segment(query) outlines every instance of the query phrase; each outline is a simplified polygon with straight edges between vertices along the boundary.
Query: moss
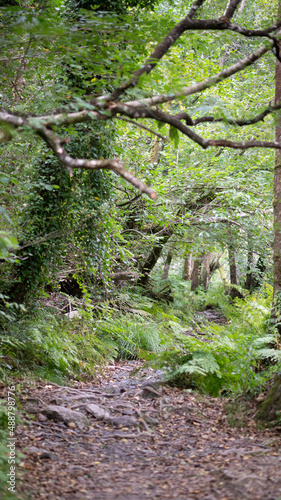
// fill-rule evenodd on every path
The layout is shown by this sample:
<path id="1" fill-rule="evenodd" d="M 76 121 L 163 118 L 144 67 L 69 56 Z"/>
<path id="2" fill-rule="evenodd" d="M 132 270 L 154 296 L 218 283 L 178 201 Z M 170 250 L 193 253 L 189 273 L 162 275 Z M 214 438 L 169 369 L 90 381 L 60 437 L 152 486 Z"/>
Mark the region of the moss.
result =
<path id="1" fill-rule="evenodd" d="M 272 422 L 280 420 L 281 410 L 281 375 L 279 375 L 275 381 L 266 398 L 261 404 L 258 412 L 255 419 L 267 422 Z"/>

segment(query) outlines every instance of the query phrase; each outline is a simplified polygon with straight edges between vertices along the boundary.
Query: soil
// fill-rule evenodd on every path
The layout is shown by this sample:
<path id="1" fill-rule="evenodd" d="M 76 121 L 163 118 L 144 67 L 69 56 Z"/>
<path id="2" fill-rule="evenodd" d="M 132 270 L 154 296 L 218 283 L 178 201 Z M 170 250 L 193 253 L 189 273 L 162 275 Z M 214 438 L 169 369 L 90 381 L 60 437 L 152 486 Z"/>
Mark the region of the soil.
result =
<path id="1" fill-rule="evenodd" d="M 25 454 L 18 467 L 17 493 L 24 498 L 39 499 L 123 500 L 166 499 L 189 500 L 281 500 L 281 435 L 279 430 L 258 429 L 253 418 L 256 408 L 254 403 L 246 404 L 243 413 L 243 428 L 231 427 L 229 421 L 233 422 L 233 415 L 229 419 L 229 409 L 239 405 L 229 399 L 204 396 L 190 390 L 181 390 L 167 386 L 163 381 L 163 373 L 143 368 L 139 361 L 128 361 L 110 365 L 102 377 L 86 383 L 78 382 L 72 387 L 63 387 L 40 381 L 21 392 L 21 412 L 25 422 L 17 427 L 17 449 Z"/>

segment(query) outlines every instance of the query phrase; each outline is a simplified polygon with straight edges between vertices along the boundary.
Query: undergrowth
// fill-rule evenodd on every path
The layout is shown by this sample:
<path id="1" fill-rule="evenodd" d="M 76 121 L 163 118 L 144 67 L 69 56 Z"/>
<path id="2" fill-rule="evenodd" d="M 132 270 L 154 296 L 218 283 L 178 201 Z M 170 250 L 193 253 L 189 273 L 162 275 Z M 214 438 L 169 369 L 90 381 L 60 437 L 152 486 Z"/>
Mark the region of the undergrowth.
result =
<path id="1" fill-rule="evenodd" d="M 113 359 L 135 359 L 149 352 L 157 352 L 162 351 L 169 338 L 164 311 L 151 300 L 136 294 L 120 294 L 114 308 L 114 301 L 110 306 L 105 303 L 95 307 L 90 304 L 81 306 L 78 311 L 78 315 L 71 320 L 67 317 L 52 314 L 49 310 L 42 308 L 36 310 L 33 314 L 23 313 L 16 320 L 3 322 L 0 338 L 0 372 L 3 378 L 9 374 L 16 374 L 20 372 L 33 373 L 40 377 L 58 382 L 63 382 L 65 378 L 73 377 L 77 378 L 95 374 L 96 370 L 101 368 L 104 363 Z M 122 309 L 129 299 L 133 313 Z"/>
<path id="2" fill-rule="evenodd" d="M 93 332 L 93 321 L 87 317 L 75 318 L 71 321 L 67 318 L 54 315 L 47 311 L 41 310 L 32 316 L 24 315 L 16 321 L 6 325 L 5 333 L 0 336 L 0 346 L 1 368 L 3 378 L 8 369 L 11 373 L 24 372 L 34 372 L 40 377 L 55 381 L 63 381 L 65 377 L 79 377 L 86 373 L 95 373 L 96 366 L 101 364 L 113 354 L 111 347 L 96 337 Z"/>
<path id="3" fill-rule="evenodd" d="M 202 310 L 207 306 L 212 306 L 220 310 L 227 320 L 226 324 L 220 325 L 200 322 L 194 329 L 194 319 L 188 318 L 189 329 L 185 327 L 182 321 L 169 322 L 173 332 L 174 340 L 166 350 L 158 354 L 149 354 L 148 359 L 155 367 L 162 368 L 166 370 L 171 383 L 182 386 L 193 387 L 213 395 L 248 392 L 257 394 L 280 366 L 281 353 L 276 331 L 272 328 L 270 334 L 268 327 L 271 315 L 272 293 L 271 287 L 267 286 L 258 294 L 249 295 L 244 299 L 236 299 L 234 304 L 221 288 L 212 289 L 207 293 L 187 294 L 184 299 L 192 305 L 193 310 Z M 172 309 L 175 316 L 180 317 L 175 310 L 177 298 Z M 185 305 L 181 302 L 180 309 L 184 312 Z"/>
<path id="4" fill-rule="evenodd" d="M 113 359 L 143 359 L 156 368 L 164 369 L 171 384 L 197 388 L 202 391 L 213 395 L 248 392 L 255 393 L 260 391 L 273 373 L 277 371 L 281 356 L 280 346 L 277 342 L 278 338 L 274 329 L 268 330 L 271 313 L 272 290 L 267 286 L 258 294 L 231 301 L 221 287 L 211 288 L 208 293 L 191 293 L 187 284 L 179 280 L 172 280 L 171 286 L 175 301 L 169 304 L 146 297 L 141 290 L 134 288 L 119 293 L 109 302 L 93 306 L 90 302 L 81 304 L 77 316 L 72 319 L 52 314 L 42 307 L 32 315 L 22 312 L 16 321 L 5 318 L 3 333 L 0 337 L 1 374 L 14 373 L 25 370 L 35 372 L 39 377 L 60 381 L 70 377 L 79 378 L 94 374 L 106 362 Z M 226 319 L 226 324 L 216 324 L 204 321 L 201 312 L 207 306 L 217 308 Z"/>

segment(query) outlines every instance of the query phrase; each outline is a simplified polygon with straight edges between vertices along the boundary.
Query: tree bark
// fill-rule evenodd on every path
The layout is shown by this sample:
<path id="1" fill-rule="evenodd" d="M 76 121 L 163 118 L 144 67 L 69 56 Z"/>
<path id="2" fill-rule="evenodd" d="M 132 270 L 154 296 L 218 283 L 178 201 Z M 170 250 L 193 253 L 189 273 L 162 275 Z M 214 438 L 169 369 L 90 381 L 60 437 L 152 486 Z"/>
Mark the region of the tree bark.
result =
<path id="1" fill-rule="evenodd" d="M 274 225 L 274 239 L 273 248 L 274 270 L 274 283 L 273 298 L 272 319 L 277 319 L 277 327 L 279 331 L 279 336 L 281 335 L 280 320 L 281 311 L 280 300 L 281 278 L 281 151 L 277 150 L 275 156 L 274 183 L 274 198 L 273 203 Z M 280 417 L 281 407 L 281 376 L 279 374 L 275 382 L 261 406 L 256 416 L 257 419 L 268 422 L 278 421 Z M 281 64 L 277 59 L 275 69 L 275 103 L 281 103 Z M 276 142 L 281 140 L 281 115 L 275 129 Z M 278 8 L 278 14 L 277 19 L 280 20 L 281 16 L 281 1 L 279 1 Z"/>
<path id="2" fill-rule="evenodd" d="M 207 292 L 208 288 L 210 279 L 210 267 L 211 253 L 207 253 L 209 254 L 204 254 L 202 262 L 201 275 L 201 283 L 205 291 L 206 290 Z"/>
<path id="3" fill-rule="evenodd" d="M 274 266 L 274 283 L 273 292 L 275 303 L 280 301 L 276 301 L 277 297 L 280 293 L 281 285 L 281 151 L 276 149 L 275 157 L 274 180 L 274 196 L 273 200 L 274 230 L 273 256 Z M 281 104 L 281 63 L 276 59 L 275 74 L 275 104 Z M 275 140 L 279 142 L 281 141 L 281 117 L 280 115 L 275 130 Z M 274 315 L 278 317 L 281 311 L 275 310 L 279 306 L 274 305 Z M 278 7 L 278 21 L 281 17 L 281 1 Z M 279 332 L 281 334 L 280 329 Z"/>
<path id="4" fill-rule="evenodd" d="M 236 258 L 234 248 L 232 244 L 230 244 L 228 249 L 229 253 L 229 258 L 230 278 L 230 282 L 232 285 L 236 285 L 238 284 L 237 277 L 237 273 Z"/>
<path id="5" fill-rule="evenodd" d="M 233 299 L 237 297 L 241 298 L 242 296 L 240 292 L 236 288 L 238 284 L 236 258 L 234 246 L 232 242 L 230 242 L 228 247 L 229 257 L 230 280 L 230 297 Z"/>
<path id="6" fill-rule="evenodd" d="M 252 236 L 250 230 L 248 233 L 248 243 L 247 260 L 247 264 L 246 277 L 244 286 L 247 290 L 252 291 L 253 291 L 255 287 L 254 283 L 253 266 L 253 249 Z"/>
<path id="7" fill-rule="evenodd" d="M 173 254 L 172 250 L 170 250 L 167 255 L 162 275 L 162 279 L 164 280 L 168 278 L 169 274 L 170 266 L 172 261 L 173 255 Z"/>
<path id="8" fill-rule="evenodd" d="M 192 254 L 189 255 L 189 256 L 184 259 L 183 279 L 183 280 L 188 281 L 190 281 L 193 267 L 193 261 Z"/>
<path id="9" fill-rule="evenodd" d="M 202 268 L 201 273 L 201 284 L 207 292 L 209 285 L 212 274 L 220 267 L 219 256 L 213 252 L 208 252 L 210 253 L 205 254 L 203 258 Z"/>
<path id="10" fill-rule="evenodd" d="M 191 291 L 194 291 L 199 287 L 200 283 L 200 268 L 202 263 L 202 259 L 201 257 L 197 257 L 194 261 L 194 264 L 191 276 Z"/>

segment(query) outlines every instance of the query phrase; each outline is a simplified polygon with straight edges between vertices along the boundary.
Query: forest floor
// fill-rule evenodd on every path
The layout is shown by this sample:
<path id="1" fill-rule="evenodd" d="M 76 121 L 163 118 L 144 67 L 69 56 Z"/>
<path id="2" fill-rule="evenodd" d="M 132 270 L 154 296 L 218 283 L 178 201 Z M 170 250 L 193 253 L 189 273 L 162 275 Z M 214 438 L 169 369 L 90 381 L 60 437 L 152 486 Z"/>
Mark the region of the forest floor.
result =
<path id="1" fill-rule="evenodd" d="M 37 499 L 130 500 L 154 499 L 201 500 L 281 500 L 281 429 L 270 430 L 258 429 L 253 418 L 256 408 L 255 402 L 203 396 L 191 390 L 182 390 L 159 383 L 162 374 L 143 367 L 140 361 L 127 361 L 110 365 L 102 375 L 87 383 L 77 382 L 71 387 L 64 387 L 42 381 L 27 385 L 21 392 L 21 414 L 24 419 L 17 429 L 17 448 L 24 453 L 17 471 L 17 493 L 25 498 Z M 237 426 L 231 426 L 236 421 Z"/>

